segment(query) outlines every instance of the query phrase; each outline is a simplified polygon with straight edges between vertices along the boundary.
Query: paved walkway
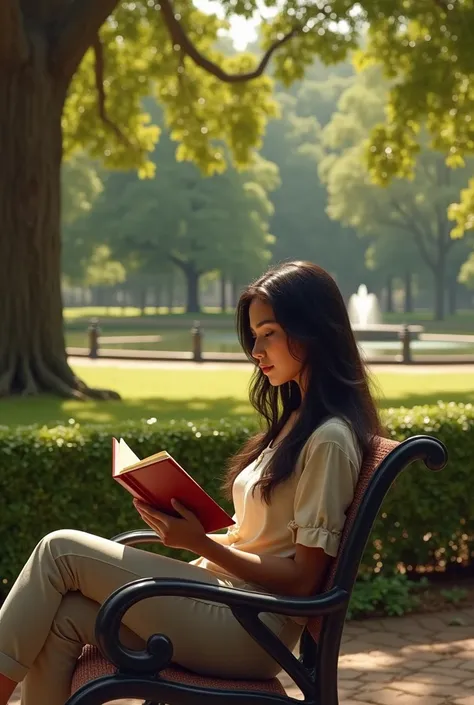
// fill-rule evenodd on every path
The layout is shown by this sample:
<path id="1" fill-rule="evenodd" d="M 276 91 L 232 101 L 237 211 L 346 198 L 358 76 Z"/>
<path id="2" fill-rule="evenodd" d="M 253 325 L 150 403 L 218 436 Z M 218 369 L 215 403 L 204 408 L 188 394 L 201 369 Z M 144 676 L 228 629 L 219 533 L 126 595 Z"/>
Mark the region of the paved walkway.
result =
<path id="1" fill-rule="evenodd" d="M 344 635 L 339 667 L 339 695 L 341 705 L 474 705 L 474 608 L 424 616 L 420 615 L 348 623 Z M 297 688 L 282 674 L 282 681 L 291 696 L 299 697 Z M 142 705 L 138 700 L 119 700 L 114 705 Z M 11 705 L 20 705 L 18 691 L 11 701 Z"/>
<path id="2" fill-rule="evenodd" d="M 250 371 L 250 362 L 212 362 L 198 363 L 191 361 L 165 361 L 143 360 L 128 360 L 101 358 L 93 360 L 87 357 L 77 357 L 71 356 L 67 359 L 71 365 L 77 366 L 129 368 L 180 370 L 186 369 L 201 370 L 230 369 L 243 369 Z M 474 373 L 474 364 L 426 364 L 406 365 L 390 364 L 378 364 L 369 366 L 374 373 L 388 373 L 411 374 L 436 374 L 455 373 L 470 374 Z"/>

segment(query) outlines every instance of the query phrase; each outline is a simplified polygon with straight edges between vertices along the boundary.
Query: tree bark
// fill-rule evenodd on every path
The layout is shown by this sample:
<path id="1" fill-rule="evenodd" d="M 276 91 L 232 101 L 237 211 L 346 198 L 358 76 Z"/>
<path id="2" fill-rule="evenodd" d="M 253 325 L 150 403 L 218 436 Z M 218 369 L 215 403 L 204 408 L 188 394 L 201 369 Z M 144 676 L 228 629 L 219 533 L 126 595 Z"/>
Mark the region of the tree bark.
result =
<path id="1" fill-rule="evenodd" d="M 413 301 L 413 285 L 412 272 L 407 271 L 405 275 L 405 286 L 404 309 L 404 313 L 412 313 L 414 308 Z"/>
<path id="2" fill-rule="evenodd" d="M 48 70 L 44 38 L 31 38 L 28 63 L 0 67 L 0 149 L 2 156 L 2 186 L 0 193 L 0 316 L 4 333 L 0 340 L 0 396 L 15 394 L 28 395 L 46 392 L 68 397 L 117 398 L 117 394 L 99 390 L 91 390 L 75 376 L 68 364 L 63 330 L 62 299 L 60 281 L 60 168 L 62 156 L 61 116 L 66 93 L 66 86 L 59 87 Z"/>

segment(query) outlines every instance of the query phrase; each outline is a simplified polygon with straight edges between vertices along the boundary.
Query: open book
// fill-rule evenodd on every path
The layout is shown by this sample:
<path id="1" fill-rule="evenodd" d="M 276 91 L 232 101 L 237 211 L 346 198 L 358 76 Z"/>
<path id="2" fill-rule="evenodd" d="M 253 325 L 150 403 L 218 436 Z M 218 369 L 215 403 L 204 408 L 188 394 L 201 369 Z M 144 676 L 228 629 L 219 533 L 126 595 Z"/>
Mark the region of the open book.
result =
<path id="1" fill-rule="evenodd" d="M 207 533 L 215 531 L 233 525 L 233 520 L 167 452 L 163 451 L 140 460 L 122 438 L 119 442 L 113 437 L 112 470 L 112 477 L 123 486 L 136 498 L 168 514 L 177 515 L 171 504 L 171 500 L 175 499 L 185 506 L 197 516 Z"/>

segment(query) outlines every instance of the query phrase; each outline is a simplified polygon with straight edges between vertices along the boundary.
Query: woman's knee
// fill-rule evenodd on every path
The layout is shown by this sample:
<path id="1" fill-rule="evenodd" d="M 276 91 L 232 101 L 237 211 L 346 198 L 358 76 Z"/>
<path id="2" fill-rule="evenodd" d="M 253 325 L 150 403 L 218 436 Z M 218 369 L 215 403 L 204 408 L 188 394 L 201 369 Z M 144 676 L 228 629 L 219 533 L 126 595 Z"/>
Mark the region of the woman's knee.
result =
<path id="1" fill-rule="evenodd" d="M 56 558 L 62 555 L 73 553 L 78 546 L 85 545 L 87 534 L 78 530 L 66 529 L 61 529 L 52 532 L 43 537 L 39 543 L 37 548 L 40 549 L 47 550 Z"/>

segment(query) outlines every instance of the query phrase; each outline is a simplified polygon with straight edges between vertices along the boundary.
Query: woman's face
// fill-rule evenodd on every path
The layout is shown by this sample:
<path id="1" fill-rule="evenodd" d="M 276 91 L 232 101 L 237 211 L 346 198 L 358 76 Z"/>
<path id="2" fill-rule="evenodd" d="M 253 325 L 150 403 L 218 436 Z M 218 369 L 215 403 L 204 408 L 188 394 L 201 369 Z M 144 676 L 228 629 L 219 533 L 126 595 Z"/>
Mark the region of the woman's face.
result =
<path id="1" fill-rule="evenodd" d="M 250 327 L 254 340 L 252 355 L 273 386 L 278 386 L 293 380 L 300 384 L 300 379 L 303 363 L 295 359 L 290 353 L 287 334 L 275 320 L 272 306 L 256 298 L 250 303 L 249 312 Z M 299 351 L 294 345 L 295 353 Z"/>

